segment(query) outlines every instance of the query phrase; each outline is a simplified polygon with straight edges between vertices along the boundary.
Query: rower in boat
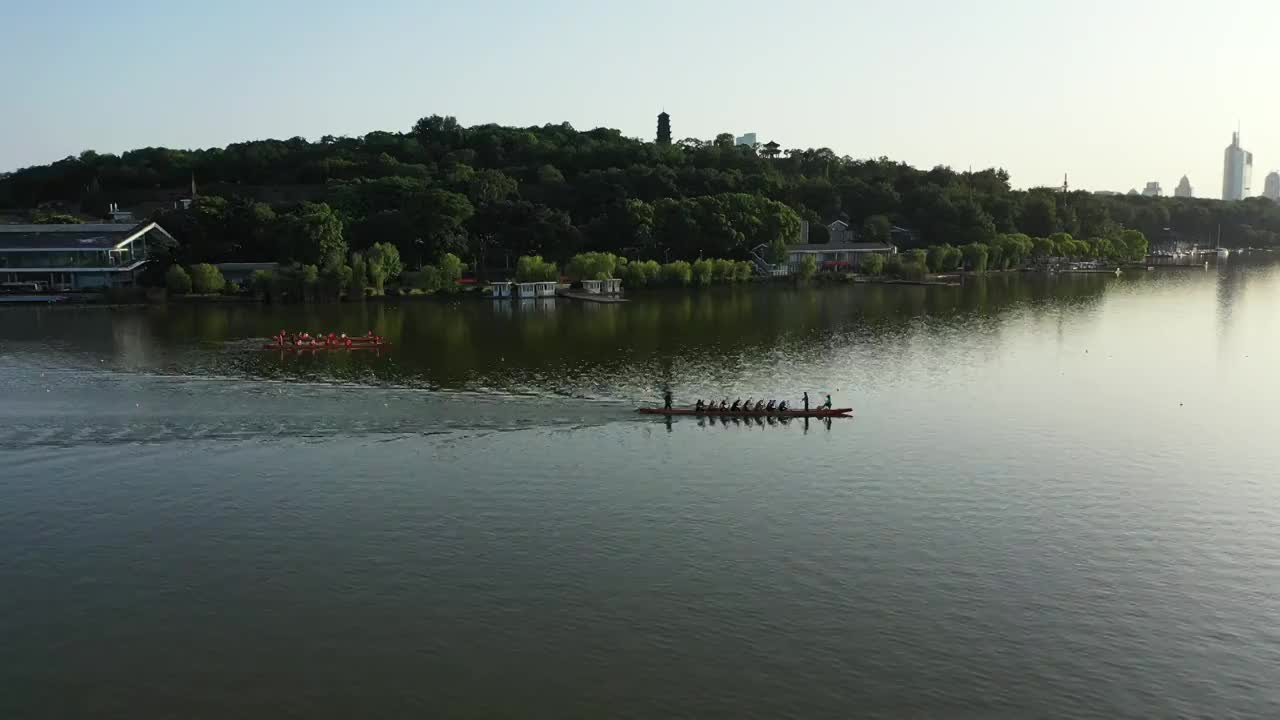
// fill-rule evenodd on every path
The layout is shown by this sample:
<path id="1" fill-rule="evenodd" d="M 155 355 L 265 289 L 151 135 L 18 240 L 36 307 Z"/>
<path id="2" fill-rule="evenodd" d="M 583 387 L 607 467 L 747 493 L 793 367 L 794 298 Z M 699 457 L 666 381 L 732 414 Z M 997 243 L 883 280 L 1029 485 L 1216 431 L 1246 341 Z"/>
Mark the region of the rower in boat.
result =
<path id="1" fill-rule="evenodd" d="M 820 408 L 828 410 L 832 409 L 833 404 L 832 403 L 832 399 L 830 394 L 827 394 L 825 403 Z"/>
<path id="2" fill-rule="evenodd" d="M 720 402 L 719 407 L 720 411 L 723 412 L 727 411 L 728 407 L 727 397 Z"/>
<path id="3" fill-rule="evenodd" d="M 730 407 L 730 412 L 738 412 L 741 406 L 741 399 L 738 397 Z"/>
<path id="4" fill-rule="evenodd" d="M 702 413 L 705 407 L 705 403 L 702 399 L 698 399 L 695 406 L 695 411 L 698 413 Z"/>
<path id="5" fill-rule="evenodd" d="M 771 413 L 774 411 L 775 405 L 775 400 L 770 400 L 765 407 L 765 411 Z"/>
<path id="6" fill-rule="evenodd" d="M 766 402 L 763 398 L 756 403 L 754 410 L 757 412 L 763 412 Z"/>
<path id="7" fill-rule="evenodd" d="M 783 413 L 787 411 L 787 404 L 785 400 L 779 403 L 776 409 L 778 413 Z"/>

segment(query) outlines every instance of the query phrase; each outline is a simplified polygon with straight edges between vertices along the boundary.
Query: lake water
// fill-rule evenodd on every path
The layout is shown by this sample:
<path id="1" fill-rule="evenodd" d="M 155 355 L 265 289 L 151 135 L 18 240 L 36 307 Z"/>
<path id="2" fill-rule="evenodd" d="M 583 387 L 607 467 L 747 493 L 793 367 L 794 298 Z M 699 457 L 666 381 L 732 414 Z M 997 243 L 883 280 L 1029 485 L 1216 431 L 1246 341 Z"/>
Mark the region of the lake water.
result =
<path id="1" fill-rule="evenodd" d="M 363 717 L 1031 718 L 1280 717 L 1280 382 L 1280 266 L 1233 261 L 1208 271 L 1165 270 L 1124 276 L 1003 276 L 952 287 L 850 286 L 641 295 L 629 304 L 418 302 L 300 307 L 0 308 L 0 717 L 348 718 Z M 833 423 L 661 421 L 633 414 L 670 385 L 678 400 L 832 395 L 857 415 Z M 284 355 L 257 346 L 281 327 L 383 333 L 396 345 L 382 352 Z"/>

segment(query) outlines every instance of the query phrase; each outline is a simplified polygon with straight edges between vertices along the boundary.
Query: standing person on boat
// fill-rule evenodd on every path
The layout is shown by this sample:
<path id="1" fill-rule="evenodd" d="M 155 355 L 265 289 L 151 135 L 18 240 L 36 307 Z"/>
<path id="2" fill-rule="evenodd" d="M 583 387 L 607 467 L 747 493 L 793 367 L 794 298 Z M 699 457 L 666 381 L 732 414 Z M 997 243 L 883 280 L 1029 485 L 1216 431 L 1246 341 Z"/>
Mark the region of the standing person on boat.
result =
<path id="1" fill-rule="evenodd" d="M 809 411 L 809 397 L 806 390 L 803 394 L 803 398 L 802 399 L 805 413 Z"/>
<path id="2" fill-rule="evenodd" d="M 673 397 L 672 393 L 669 389 L 664 392 L 663 398 L 664 400 L 664 409 L 668 410 L 672 409 L 673 401 Z"/>
<path id="3" fill-rule="evenodd" d="M 828 410 L 832 409 L 832 399 L 830 394 L 827 394 L 825 404 L 821 407 Z"/>

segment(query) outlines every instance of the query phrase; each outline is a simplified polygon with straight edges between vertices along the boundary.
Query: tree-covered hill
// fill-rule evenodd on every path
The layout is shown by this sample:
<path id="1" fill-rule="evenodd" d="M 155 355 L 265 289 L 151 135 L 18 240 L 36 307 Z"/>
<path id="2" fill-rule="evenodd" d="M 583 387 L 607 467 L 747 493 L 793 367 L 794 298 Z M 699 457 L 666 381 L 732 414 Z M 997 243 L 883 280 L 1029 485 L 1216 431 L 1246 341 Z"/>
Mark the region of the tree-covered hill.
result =
<path id="1" fill-rule="evenodd" d="M 561 261 L 580 251 L 607 250 L 641 259 L 743 258 L 756 245 L 796 238 L 801 219 L 814 223 L 844 219 L 869 239 L 882 237 L 890 223 L 912 229 L 917 245 L 992 243 L 999 234 L 1021 233 L 1036 239 L 1064 233 L 1083 240 L 1117 240 L 1124 229 L 1137 229 L 1154 243 L 1171 236 L 1194 242 L 1213 242 L 1220 226 L 1224 246 L 1280 244 L 1280 206 L 1259 198 L 1229 204 L 1210 200 L 1109 196 L 1041 189 L 1014 191 L 1003 169 L 960 172 L 944 167 L 922 170 L 886 159 L 854 160 L 825 148 L 778 151 L 736 145 L 727 133 L 708 141 L 687 139 L 668 145 L 634 139 L 607 128 L 579 131 L 566 124 L 521 128 L 486 125 L 463 127 L 450 117 L 429 116 L 404 133 L 373 132 L 361 137 L 251 141 L 207 150 L 139 149 L 118 156 L 90 151 L 48 165 L 22 169 L 0 178 L 0 210 L 101 216 L 112 201 L 124 207 L 166 207 L 159 218 L 181 240 L 181 261 L 288 260 L 315 263 L 336 249 L 365 249 L 376 243 L 392 243 L 411 267 L 451 251 L 472 260 L 535 254 Z M 194 181 L 200 199 L 187 210 L 171 210 L 173 199 L 188 197 Z"/>

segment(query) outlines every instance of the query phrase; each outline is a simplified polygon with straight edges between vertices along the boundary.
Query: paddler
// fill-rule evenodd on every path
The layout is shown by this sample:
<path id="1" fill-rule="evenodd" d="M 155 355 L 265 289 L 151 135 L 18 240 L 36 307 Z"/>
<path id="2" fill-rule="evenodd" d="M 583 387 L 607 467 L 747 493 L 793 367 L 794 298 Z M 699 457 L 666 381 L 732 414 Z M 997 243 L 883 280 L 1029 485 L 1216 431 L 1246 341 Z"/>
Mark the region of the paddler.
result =
<path id="1" fill-rule="evenodd" d="M 803 398 L 802 399 L 805 413 L 809 411 L 809 397 L 806 390 L 803 394 Z"/>
<path id="2" fill-rule="evenodd" d="M 828 410 L 832 408 L 832 399 L 830 394 L 827 394 L 825 404 L 821 407 Z"/>
<path id="3" fill-rule="evenodd" d="M 741 404 L 741 399 L 739 398 L 732 403 L 730 410 L 732 412 L 738 412 L 740 408 Z"/>
<path id="4" fill-rule="evenodd" d="M 702 399 L 698 399 L 695 406 L 695 412 L 702 413 L 705 407 L 705 403 Z"/>

